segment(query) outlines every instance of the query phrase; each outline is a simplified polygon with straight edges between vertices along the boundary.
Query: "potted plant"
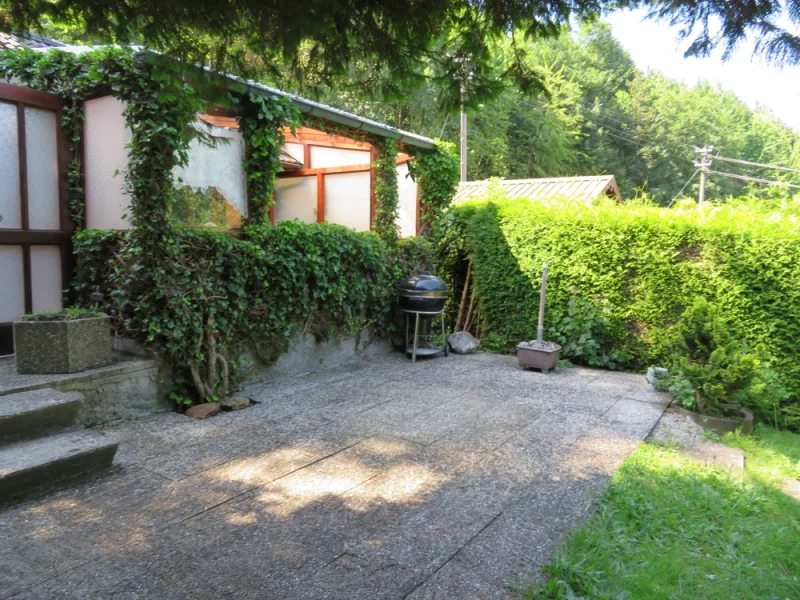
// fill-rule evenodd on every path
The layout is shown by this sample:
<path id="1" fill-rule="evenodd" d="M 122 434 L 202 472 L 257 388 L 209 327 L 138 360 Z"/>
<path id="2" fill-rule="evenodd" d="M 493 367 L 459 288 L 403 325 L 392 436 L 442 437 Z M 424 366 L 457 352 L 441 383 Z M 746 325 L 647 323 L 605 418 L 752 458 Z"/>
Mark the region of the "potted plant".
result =
<path id="1" fill-rule="evenodd" d="M 110 364 L 112 360 L 110 323 L 108 315 L 92 310 L 71 308 L 56 312 L 43 312 L 26 315 L 14 322 L 13 327 L 17 372 L 24 374 L 39 374 L 72 373 Z"/>
<path id="2" fill-rule="evenodd" d="M 560 354 L 561 346 L 553 342 L 543 341 L 544 317 L 548 264 L 544 262 L 542 274 L 538 320 L 537 337 L 536 341 L 522 342 L 517 345 L 517 355 L 520 368 L 537 368 L 546 374 L 557 366 Z"/>
<path id="3" fill-rule="evenodd" d="M 677 352 L 671 375 L 666 383 L 666 388 L 672 392 L 678 405 L 676 411 L 687 416 L 702 426 L 721 434 L 733 431 L 741 427 L 744 433 L 752 432 L 753 415 L 742 407 L 742 402 L 747 400 L 763 369 L 763 358 L 761 352 L 752 351 L 740 340 L 734 337 L 719 316 L 716 309 L 704 300 L 700 299 L 681 316 L 676 328 L 678 339 L 676 345 Z"/>

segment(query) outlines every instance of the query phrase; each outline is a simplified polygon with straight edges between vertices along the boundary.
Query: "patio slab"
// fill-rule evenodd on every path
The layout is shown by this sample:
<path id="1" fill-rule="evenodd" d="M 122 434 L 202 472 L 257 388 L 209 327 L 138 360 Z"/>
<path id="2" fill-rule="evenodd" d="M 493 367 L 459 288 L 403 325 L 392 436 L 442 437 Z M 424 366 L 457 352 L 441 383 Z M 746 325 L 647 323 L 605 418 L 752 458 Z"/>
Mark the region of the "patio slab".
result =
<path id="1" fill-rule="evenodd" d="M 542 575 L 540 570 L 570 530 L 591 514 L 593 499 L 626 456 L 649 434 L 663 412 L 663 396 L 646 390 L 643 376 L 576 368 L 545 374 L 519 371 L 513 357 L 482 354 L 410 362 L 398 353 L 304 376 L 250 386 L 244 392 L 258 403 L 251 408 L 197 421 L 170 412 L 99 430 L 112 441 L 120 441 L 116 470 L 109 475 L 0 511 L 0 600 L 133 598 L 161 600 L 274 599 L 519 599 L 521 590 Z"/>

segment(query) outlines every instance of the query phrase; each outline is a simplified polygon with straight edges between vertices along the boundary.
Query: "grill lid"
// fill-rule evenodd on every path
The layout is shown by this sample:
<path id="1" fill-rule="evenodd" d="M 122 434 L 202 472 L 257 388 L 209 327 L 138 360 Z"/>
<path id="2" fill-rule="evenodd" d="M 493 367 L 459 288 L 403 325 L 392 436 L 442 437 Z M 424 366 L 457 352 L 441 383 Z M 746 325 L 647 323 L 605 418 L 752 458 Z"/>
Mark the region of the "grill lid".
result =
<path id="1" fill-rule="evenodd" d="M 445 282 L 428 271 L 420 271 L 401 281 L 398 285 L 398 295 L 402 297 L 423 298 L 447 298 L 448 294 L 448 288 Z"/>

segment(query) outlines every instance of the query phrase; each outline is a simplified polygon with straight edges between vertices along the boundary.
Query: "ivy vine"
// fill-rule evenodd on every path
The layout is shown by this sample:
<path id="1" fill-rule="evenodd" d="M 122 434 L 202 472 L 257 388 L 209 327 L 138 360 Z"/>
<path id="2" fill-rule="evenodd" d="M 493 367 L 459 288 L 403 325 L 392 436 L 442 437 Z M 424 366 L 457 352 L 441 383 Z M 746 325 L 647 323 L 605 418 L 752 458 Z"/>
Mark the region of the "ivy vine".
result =
<path id="1" fill-rule="evenodd" d="M 131 132 L 124 186 L 131 202 L 128 220 L 133 229 L 127 232 L 81 230 L 73 240 L 79 260 L 73 289 L 79 304 L 89 304 L 89 293 L 100 289 L 106 296 L 104 309 L 112 315 L 119 330 L 139 339 L 173 366 L 176 401 L 183 403 L 216 399 L 232 391 L 238 345 L 245 342 L 257 348 L 267 345 L 274 358 L 300 330 L 326 336 L 333 332 L 353 332 L 367 324 L 381 325 L 386 317 L 395 277 L 422 257 L 416 245 L 396 244 L 398 196 L 394 140 L 367 138 L 364 133 L 334 126 L 335 133 L 369 141 L 378 148 L 376 191 L 375 233 L 357 233 L 341 226 L 293 223 L 265 227 L 269 207 L 272 203 L 285 126 L 294 129 L 300 118 L 287 99 L 248 94 L 234 97 L 246 146 L 244 165 L 247 174 L 250 209 L 245 241 L 224 234 L 175 228 L 170 212 L 175 190 L 172 172 L 176 166 L 187 164 L 189 144 L 197 132 L 192 125 L 204 103 L 171 62 L 140 63 L 130 49 L 104 48 L 77 55 L 55 50 L 42 54 L 26 49 L 0 53 L 0 72 L 32 88 L 57 94 L 64 99 L 62 126 L 68 136 L 72 159 L 68 172 L 72 218 L 81 227 L 84 223 L 84 190 L 81 166 L 84 101 L 105 91 L 125 103 L 124 119 Z M 447 162 L 434 157 L 421 160 L 421 184 L 443 185 L 437 164 Z M 447 194 L 441 190 L 429 193 L 436 203 Z"/>
<path id="2" fill-rule="evenodd" d="M 61 125 L 68 138 L 72 159 L 68 170 L 69 200 L 73 220 L 80 228 L 85 222 L 84 192 L 81 166 L 84 101 L 104 90 L 126 103 L 125 120 L 133 135 L 128 144 L 129 158 L 125 176 L 125 188 L 131 199 L 130 223 L 154 242 L 158 241 L 169 226 L 169 206 L 173 191 L 171 171 L 175 166 L 186 162 L 189 143 L 193 135 L 190 125 L 201 105 L 192 88 L 172 69 L 151 64 L 140 64 L 130 48 L 103 47 L 90 52 L 75 54 L 52 50 L 42 54 L 28 49 L 0 52 L 0 68 L 9 80 L 14 76 L 28 87 L 58 95 L 65 101 Z"/>
<path id="3" fill-rule="evenodd" d="M 399 229 L 397 221 L 399 202 L 397 168 L 396 162 L 397 152 L 395 141 L 387 138 L 374 140 L 373 144 L 377 151 L 377 156 L 372 165 L 375 171 L 375 207 L 372 228 L 383 240 L 391 245 L 396 244 L 399 238 Z"/>
<path id="4" fill-rule="evenodd" d="M 459 163 L 454 144 L 447 142 L 437 141 L 435 149 L 430 151 L 419 151 L 410 163 L 411 172 L 419 186 L 421 235 L 428 236 L 439 218 L 452 201 L 459 179 Z"/>
<path id="5" fill-rule="evenodd" d="M 287 97 L 266 96 L 251 93 L 234 96 L 234 106 L 239 114 L 239 130 L 245 139 L 245 152 L 243 163 L 248 182 L 247 190 L 249 207 L 247 224 L 262 224 L 267 222 L 269 208 L 274 202 L 274 193 L 276 185 L 276 177 L 281 168 L 280 152 L 284 142 L 283 128 L 289 127 L 294 134 L 299 118 L 298 113 Z"/>

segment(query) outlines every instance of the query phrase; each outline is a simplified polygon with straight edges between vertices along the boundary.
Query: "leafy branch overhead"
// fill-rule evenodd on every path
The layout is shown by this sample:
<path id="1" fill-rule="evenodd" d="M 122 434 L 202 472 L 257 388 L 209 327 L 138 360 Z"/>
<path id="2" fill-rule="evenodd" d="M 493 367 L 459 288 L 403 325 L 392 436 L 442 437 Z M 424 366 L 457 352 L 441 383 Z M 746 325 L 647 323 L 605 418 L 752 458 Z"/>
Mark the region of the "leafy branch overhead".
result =
<path id="1" fill-rule="evenodd" d="M 502 91 L 502 78 L 515 79 L 524 90 L 541 89 L 540 76 L 526 65 L 522 41 L 552 36 L 571 21 L 586 19 L 620 7 L 646 6 L 654 16 L 682 26 L 683 36 L 690 41 L 689 54 L 702 55 L 721 45 L 729 52 L 748 35 L 755 36 L 758 51 L 774 61 L 789 64 L 800 63 L 800 39 L 791 28 L 800 21 L 800 0 L 736 2 L 712 0 L 589 0 L 521 2 L 517 0 L 488 0 L 478 3 L 467 0 L 414 0 L 410 2 L 350 0 L 308 0 L 301 5 L 283 0 L 232 0 L 223 4 L 213 0 L 179 0 L 157 3 L 140 0 L 61 0 L 57 2 L 31 2 L 27 0 L 0 0 L 0 21 L 6 28 L 35 31 L 53 23 L 75 29 L 77 38 L 98 42 L 139 43 L 195 62 L 241 73 L 277 75 L 284 64 L 297 78 L 326 84 L 344 75 L 353 64 L 366 64 L 385 89 L 397 92 L 418 87 L 424 80 L 444 82 L 448 105 L 457 106 L 463 86 L 469 104 L 474 106 Z M 513 47 L 506 64 L 498 65 L 489 50 L 492 41 L 509 37 Z"/>

